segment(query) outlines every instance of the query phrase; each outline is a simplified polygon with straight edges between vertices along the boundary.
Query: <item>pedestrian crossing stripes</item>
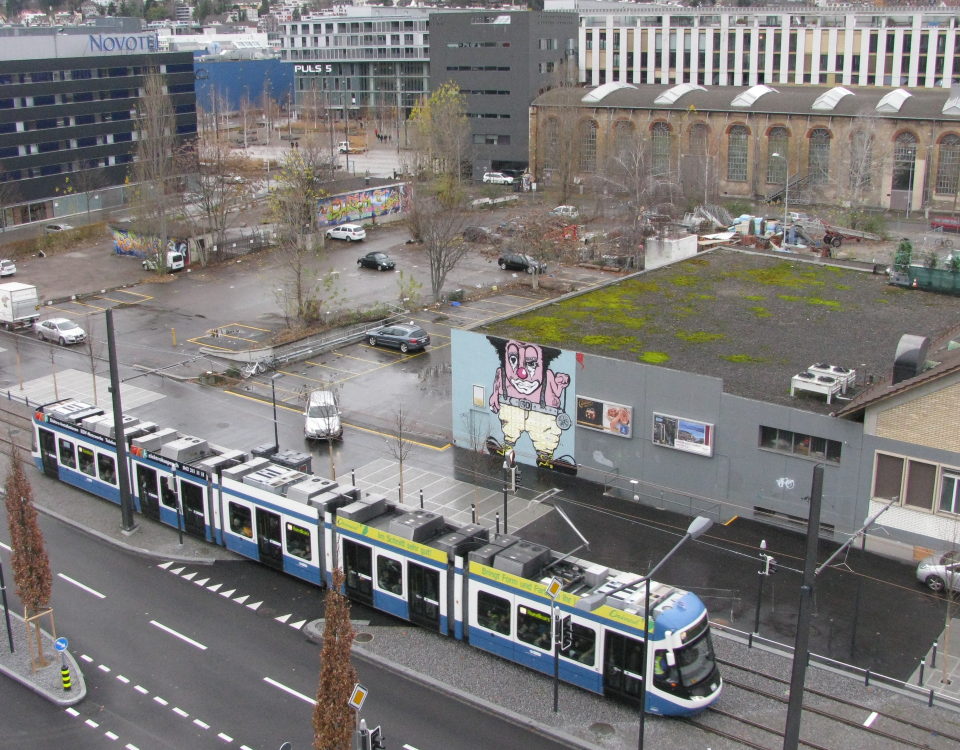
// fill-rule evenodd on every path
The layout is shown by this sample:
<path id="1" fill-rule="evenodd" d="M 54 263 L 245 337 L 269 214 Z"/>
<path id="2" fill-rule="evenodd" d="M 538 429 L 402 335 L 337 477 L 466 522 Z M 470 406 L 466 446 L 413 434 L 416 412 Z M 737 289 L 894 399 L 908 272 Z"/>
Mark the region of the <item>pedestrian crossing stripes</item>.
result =
<path id="1" fill-rule="evenodd" d="M 234 596 L 239 592 L 234 588 L 227 590 L 221 590 L 224 584 L 220 582 L 207 585 L 211 579 L 208 577 L 196 580 L 197 572 L 184 565 L 173 567 L 176 563 L 172 561 L 158 563 L 158 567 L 168 572 L 220 596 L 228 599 L 253 611 L 259 610 L 264 604 L 264 600 L 250 601 L 251 594 L 241 594 Z M 297 631 L 301 630 L 308 620 L 304 618 L 291 622 L 290 621 L 295 615 L 291 612 L 272 618 L 280 623 L 284 624 Z"/>

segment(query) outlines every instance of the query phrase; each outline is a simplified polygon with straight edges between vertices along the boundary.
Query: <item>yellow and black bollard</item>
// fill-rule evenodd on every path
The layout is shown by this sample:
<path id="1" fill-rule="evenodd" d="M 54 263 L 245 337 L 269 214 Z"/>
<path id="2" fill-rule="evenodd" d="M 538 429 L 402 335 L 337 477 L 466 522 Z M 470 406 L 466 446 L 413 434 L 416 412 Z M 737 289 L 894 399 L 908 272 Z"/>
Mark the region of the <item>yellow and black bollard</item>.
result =
<path id="1" fill-rule="evenodd" d="M 69 667 L 68 667 L 64 658 L 61 663 L 61 674 L 62 686 L 65 691 L 71 690 L 72 685 Z"/>

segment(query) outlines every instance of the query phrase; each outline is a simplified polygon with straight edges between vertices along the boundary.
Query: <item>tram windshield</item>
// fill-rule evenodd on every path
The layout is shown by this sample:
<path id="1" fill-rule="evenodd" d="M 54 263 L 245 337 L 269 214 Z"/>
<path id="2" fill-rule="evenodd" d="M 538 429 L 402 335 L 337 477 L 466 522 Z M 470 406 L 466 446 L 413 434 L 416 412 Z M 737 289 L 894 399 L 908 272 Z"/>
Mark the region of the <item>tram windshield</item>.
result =
<path id="1" fill-rule="evenodd" d="M 715 657 L 705 618 L 702 624 L 693 628 L 684 636 L 688 637 L 695 636 L 694 640 L 675 650 L 677 662 L 681 677 L 682 684 L 687 687 L 691 687 L 710 677 L 715 669 Z"/>

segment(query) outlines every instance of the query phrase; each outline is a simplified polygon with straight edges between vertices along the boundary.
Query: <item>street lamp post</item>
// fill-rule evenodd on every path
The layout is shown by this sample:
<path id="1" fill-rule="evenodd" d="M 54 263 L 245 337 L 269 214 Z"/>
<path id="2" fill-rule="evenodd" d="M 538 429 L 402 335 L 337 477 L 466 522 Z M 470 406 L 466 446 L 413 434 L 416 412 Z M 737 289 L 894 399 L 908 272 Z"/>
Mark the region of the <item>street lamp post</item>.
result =
<path id="1" fill-rule="evenodd" d="M 275 390 L 275 381 L 282 373 L 276 373 L 270 377 L 271 385 L 271 391 L 273 415 L 275 446 L 276 451 L 279 451 L 278 424 L 276 399 Z"/>
<path id="2" fill-rule="evenodd" d="M 785 247 L 787 240 L 788 201 L 789 191 L 789 162 L 786 156 L 775 152 L 770 155 L 774 158 L 779 158 L 784 160 L 785 170 L 784 208 L 783 239 L 783 244 Z"/>

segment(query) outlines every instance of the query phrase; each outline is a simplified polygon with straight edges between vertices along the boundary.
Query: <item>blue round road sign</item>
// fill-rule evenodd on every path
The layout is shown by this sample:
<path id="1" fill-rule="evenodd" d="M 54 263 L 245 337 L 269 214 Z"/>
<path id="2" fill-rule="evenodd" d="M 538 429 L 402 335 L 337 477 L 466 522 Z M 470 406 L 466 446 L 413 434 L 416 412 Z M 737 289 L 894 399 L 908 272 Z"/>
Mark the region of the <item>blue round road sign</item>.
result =
<path id="1" fill-rule="evenodd" d="M 68 641 L 66 637 L 57 638 L 54 644 L 55 650 L 59 652 L 65 651 L 68 647 Z"/>

